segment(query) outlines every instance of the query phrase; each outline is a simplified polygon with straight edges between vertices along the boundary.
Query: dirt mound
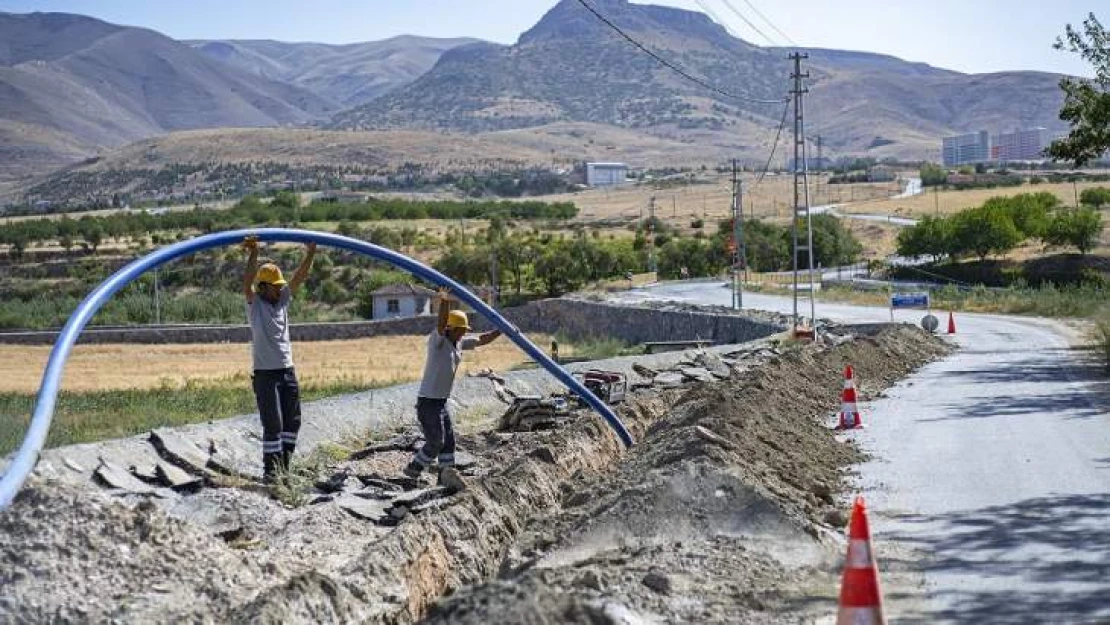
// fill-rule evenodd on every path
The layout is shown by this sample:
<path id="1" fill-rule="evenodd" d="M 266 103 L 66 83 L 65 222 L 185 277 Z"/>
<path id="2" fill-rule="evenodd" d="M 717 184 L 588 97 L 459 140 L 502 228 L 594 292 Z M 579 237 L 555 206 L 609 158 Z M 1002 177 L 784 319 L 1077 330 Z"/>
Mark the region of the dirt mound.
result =
<path id="1" fill-rule="evenodd" d="M 850 361 L 872 389 L 879 389 L 946 350 L 933 339 L 909 327 L 885 330 L 879 338 L 862 338 L 828 350 L 798 349 L 732 382 L 700 384 L 680 395 L 671 409 L 649 427 L 644 438 L 615 472 L 577 479 L 566 485 L 560 514 L 534 519 L 506 559 L 500 579 L 445 600 L 426 621 L 433 623 L 564 623 L 702 622 L 707 623 L 788 623 L 834 610 L 835 575 L 842 549 L 835 536 L 843 523 L 842 478 L 847 468 L 863 458 L 852 443 L 837 439 L 828 427 L 843 384 L 842 366 Z"/>
<path id="2" fill-rule="evenodd" d="M 261 564 L 251 559 L 242 560 L 218 538 L 205 533 L 202 528 L 169 518 L 154 504 L 146 500 L 131 508 L 96 492 L 61 484 L 35 485 L 22 491 L 13 507 L 0 516 L 0 583 L 5 589 L 0 598 L 0 612 L 6 622 L 79 622 L 128 617 L 136 608 L 141 614 L 143 605 L 196 600 L 177 582 L 182 576 L 205 580 L 207 599 L 217 603 L 234 599 L 230 590 L 259 576 Z"/>
<path id="3" fill-rule="evenodd" d="M 405 492 L 407 507 L 399 516 L 375 507 L 409 455 L 400 448 L 332 466 L 356 492 L 292 508 L 247 488 L 223 487 L 157 501 L 114 496 L 35 479 L 0 518 L 0 621 L 245 622 L 265 623 L 330 622 L 408 623 L 429 616 L 432 622 L 565 622 L 632 623 L 656 620 L 715 622 L 792 622 L 819 593 L 834 522 L 843 514 L 839 476 L 860 456 L 853 446 L 837 440 L 827 426 L 839 402 L 843 363 L 853 362 L 864 393 L 875 392 L 944 350 L 938 342 L 911 328 L 896 328 L 838 345 L 765 349 L 734 357 L 727 381 L 684 382 L 673 390 L 637 390 L 618 412 L 640 443 L 626 454 L 601 420 L 590 412 L 555 430 L 509 434 L 485 432 L 463 438 L 462 447 L 477 459 L 467 492 L 445 498 L 432 489 Z"/>

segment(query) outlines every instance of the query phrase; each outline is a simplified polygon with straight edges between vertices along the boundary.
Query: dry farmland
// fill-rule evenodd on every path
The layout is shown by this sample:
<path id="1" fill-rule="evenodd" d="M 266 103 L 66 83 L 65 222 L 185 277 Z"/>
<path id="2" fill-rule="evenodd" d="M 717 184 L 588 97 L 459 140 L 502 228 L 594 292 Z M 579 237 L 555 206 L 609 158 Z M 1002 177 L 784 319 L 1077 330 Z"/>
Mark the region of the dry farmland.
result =
<path id="1" fill-rule="evenodd" d="M 187 383 L 214 383 L 238 377 L 245 380 L 250 368 L 250 345 L 222 343 L 218 344 L 155 345 L 114 344 L 77 346 L 67 364 L 62 388 L 69 392 L 182 387 Z M 298 342 L 293 347 L 301 383 L 321 386 L 339 381 L 358 382 L 371 386 L 410 381 L 419 378 L 425 358 L 425 338 L 420 336 L 395 336 L 342 341 Z M 51 346 L 0 345 L 0 392 L 33 393 L 37 390 Z M 508 340 L 499 340 L 481 349 L 465 352 L 462 373 L 490 368 L 503 371 L 523 362 L 528 357 Z M 550 336 L 530 336 L 539 346 L 550 345 Z M 573 352 L 569 349 L 563 349 L 565 356 Z"/>

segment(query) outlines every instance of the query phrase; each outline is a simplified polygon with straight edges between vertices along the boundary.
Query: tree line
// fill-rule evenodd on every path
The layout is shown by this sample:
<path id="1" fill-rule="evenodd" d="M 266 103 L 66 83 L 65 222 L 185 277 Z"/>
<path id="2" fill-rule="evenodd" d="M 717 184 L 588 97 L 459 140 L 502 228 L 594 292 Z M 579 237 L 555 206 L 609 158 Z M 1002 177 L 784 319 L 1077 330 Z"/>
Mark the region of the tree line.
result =
<path id="1" fill-rule="evenodd" d="M 653 260 L 660 278 L 677 279 L 684 273 L 692 277 L 717 276 L 727 271 L 732 262 L 728 243 L 732 233 L 732 222 L 728 220 L 718 222 L 717 231 L 709 236 L 698 228 L 693 236 L 681 234 L 666 222 L 656 219 L 640 221 L 632 238 L 603 238 L 598 230 L 589 234 L 581 228 L 568 236 L 507 231 L 496 219 L 480 239 L 450 244 L 434 264 L 435 268 L 457 280 L 473 285 L 495 285 L 499 290 L 516 295 L 531 291 L 553 296 L 578 289 L 587 284 L 648 270 Z M 790 228 L 751 219 L 744 224 L 748 269 L 759 272 L 788 270 L 792 268 Z M 863 247 L 835 216 L 813 216 L 815 262 L 822 266 L 849 264 L 858 260 Z M 804 256 L 799 259 L 799 268 L 807 268 Z"/>
<path id="2" fill-rule="evenodd" d="M 0 244 L 10 245 L 13 256 L 20 257 L 31 242 L 56 241 L 67 250 L 81 243 L 95 252 L 104 240 L 170 231 L 191 231 L 208 232 L 257 226 L 332 221 L 366 222 L 383 220 L 508 218 L 521 220 L 544 219 L 570 219 L 577 215 L 577 207 L 571 202 L 552 203 L 533 201 L 414 201 L 399 199 L 372 199 L 363 203 L 343 203 L 318 201 L 302 206 L 296 193 L 279 193 L 269 204 L 254 196 L 249 196 L 227 210 L 201 209 L 155 213 L 143 211 L 117 213 L 103 216 L 84 216 L 79 219 L 33 219 L 14 222 L 0 226 Z"/>
<path id="3" fill-rule="evenodd" d="M 931 256 L 936 263 L 945 258 L 954 261 L 966 257 L 976 257 L 982 262 L 990 255 L 1004 255 L 1028 240 L 1035 239 L 1053 247 L 1074 247 L 1083 255 L 1094 249 L 1102 230 L 1102 216 L 1096 209 L 1090 206 L 1075 208 L 1062 206 L 1058 198 L 1049 192 L 990 198 L 982 206 L 966 209 L 947 217 L 929 216 L 899 233 L 897 241 L 898 254 L 908 257 Z"/>

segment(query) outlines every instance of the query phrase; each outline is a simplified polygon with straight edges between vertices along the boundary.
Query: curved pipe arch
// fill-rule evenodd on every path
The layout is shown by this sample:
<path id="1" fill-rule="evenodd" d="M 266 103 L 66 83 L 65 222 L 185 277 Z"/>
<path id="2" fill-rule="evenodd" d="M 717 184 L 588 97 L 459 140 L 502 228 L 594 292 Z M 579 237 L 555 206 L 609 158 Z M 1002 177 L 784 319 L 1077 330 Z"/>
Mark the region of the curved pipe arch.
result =
<path id="1" fill-rule="evenodd" d="M 16 455 L 0 480 L 0 511 L 8 507 L 35 466 L 49 430 L 65 363 L 80 333 L 98 310 L 116 293 L 143 273 L 180 257 L 215 247 L 238 244 L 247 236 L 256 236 L 262 242 L 315 243 L 347 250 L 387 262 L 433 284 L 449 288 L 455 295 L 485 317 L 533 359 L 584 400 L 603 417 L 627 448 L 634 443 L 631 435 L 615 413 L 589 390 L 530 341 L 512 324 L 458 282 L 421 263 L 396 252 L 370 243 L 336 234 L 279 228 L 265 228 L 217 232 L 167 246 L 130 263 L 105 280 L 80 303 L 58 336 L 46 366 L 28 430 Z"/>

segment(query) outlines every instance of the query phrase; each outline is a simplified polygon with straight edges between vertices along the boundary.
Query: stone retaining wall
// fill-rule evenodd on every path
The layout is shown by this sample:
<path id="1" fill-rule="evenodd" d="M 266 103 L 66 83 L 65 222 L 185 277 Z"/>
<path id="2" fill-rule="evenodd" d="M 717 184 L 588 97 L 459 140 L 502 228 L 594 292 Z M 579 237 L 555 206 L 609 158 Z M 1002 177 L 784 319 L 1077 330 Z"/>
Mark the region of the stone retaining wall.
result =
<path id="1" fill-rule="evenodd" d="M 535 333 L 561 334 L 573 340 L 600 337 L 614 338 L 633 344 L 651 341 L 690 340 L 710 340 L 716 343 L 740 343 L 760 338 L 779 332 L 782 328 L 770 322 L 737 315 L 663 310 L 622 306 L 566 299 L 550 299 L 502 310 L 502 314 L 523 331 Z M 251 339 L 248 326 L 212 326 L 155 326 L 88 328 L 80 335 L 79 344 L 129 343 L 152 344 L 219 343 L 223 342 L 246 343 Z M 377 336 L 426 334 L 434 326 L 434 317 L 423 317 L 375 321 L 295 324 L 290 330 L 294 341 L 340 340 Z M 51 345 L 57 340 L 58 331 L 0 332 L 0 344 Z M 481 330 L 491 327 L 485 319 L 479 318 L 473 321 L 474 328 Z"/>

